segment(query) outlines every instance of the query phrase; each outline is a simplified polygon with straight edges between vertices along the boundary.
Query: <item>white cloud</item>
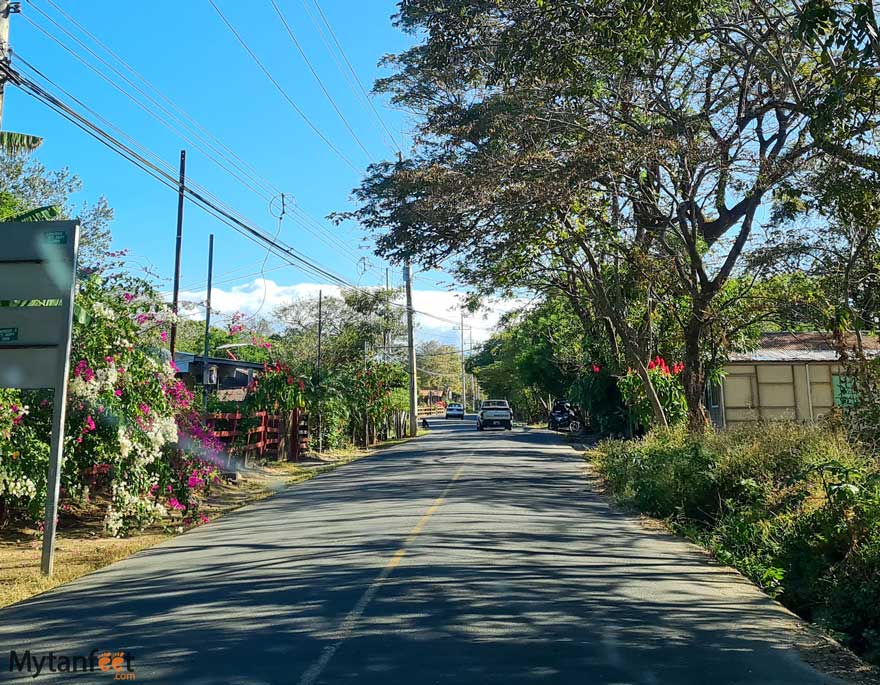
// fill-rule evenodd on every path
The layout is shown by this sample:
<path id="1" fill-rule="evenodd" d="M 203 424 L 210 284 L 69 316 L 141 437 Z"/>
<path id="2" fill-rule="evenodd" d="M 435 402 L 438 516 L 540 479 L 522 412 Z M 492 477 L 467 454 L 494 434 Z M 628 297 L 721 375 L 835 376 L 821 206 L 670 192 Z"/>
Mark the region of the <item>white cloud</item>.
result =
<path id="1" fill-rule="evenodd" d="M 251 315 L 258 313 L 266 317 L 277 306 L 294 299 L 316 297 L 320 291 L 329 296 L 339 296 L 340 286 L 314 283 L 303 283 L 284 285 L 268 279 L 257 278 L 253 281 L 226 289 L 216 287 L 212 288 L 212 309 L 216 313 L 228 315 L 238 311 Z M 417 338 L 422 339 L 439 338 L 445 342 L 453 342 L 459 336 L 460 308 L 465 293 L 455 291 L 414 289 L 413 294 L 413 307 L 416 311 Z M 465 325 L 470 326 L 474 343 L 481 342 L 491 336 L 491 331 L 503 314 L 523 304 L 522 300 L 506 299 L 490 303 L 485 310 L 465 316 Z M 206 298 L 206 290 L 180 292 L 180 301 L 202 303 Z M 188 312 L 194 318 L 199 318 L 203 315 L 200 307 Z"/>

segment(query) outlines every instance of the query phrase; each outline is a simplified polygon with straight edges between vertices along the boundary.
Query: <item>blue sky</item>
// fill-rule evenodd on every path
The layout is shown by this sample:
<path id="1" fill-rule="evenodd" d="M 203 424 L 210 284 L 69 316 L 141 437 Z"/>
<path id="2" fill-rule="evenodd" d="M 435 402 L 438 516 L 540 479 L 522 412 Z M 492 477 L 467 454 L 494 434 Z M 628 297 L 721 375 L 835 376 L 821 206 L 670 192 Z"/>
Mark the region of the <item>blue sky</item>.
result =
<path id="1" fill-rule="evenodd" d="M 214 1 L 310 121 L 356 167 L 352 169 L 303 120 L 260 70 L 206 0 L 135 2 L 103 0 L 26 0 L 22 16 L 12 16 L 11 43 L 15 53 L 176 169 L 180 148 L 186 148 L 188 177 L 273 234 L 278 227 L 266 204 L 276 189 L 284 192 L 298 207 L 282 223 L 281 238 L 350 282 L 365 286 L 384 284 L 386 264 L 374 256 L 366 235 L 355 225 L 335 227 L 323 218 L 331 212 L 351 208 L 350 195 L 369 162 L 394 156 L 393 144 L 349 79 L 342 61 L 312 0 L 276 0 L 306 54 L 367 153 L 360 146 L 330 104 L 275 13 L 270 0 Z M 115 248 L 129 248 L 134 261 L 151 265 L 168 288 L 173 270 L 176 193 L 145 174 L 35 100 L 8 88 L 3 127 L 44 136 L 38 158 L 51 168 L 68 166 L 84 180 L 83 201 L 105 195 L 116 213 L 113 229 Z M 192 205 L 187 205 L 181 286 L 195 298 L 204 286 L 208 233 L 216 233 L 215 270 L 220 306 L 254 309 L 262 301 L 263 283 L 259 274 L 265 252 Z M 136 98 L 145 100 L 39 11 L 45 12 L 144 89 L 148 88 L 58 12 L 59 6 L 197 122 L 258 172 L 262 186 L 255 192 L 212 162 L 206 154 L 107 83 L 34 25 L 44 28 Z M 393 27 L 394 0 L 318 0 L 352 67 L 368 90 L 383 71 L 377 64 L 383 55 L 404 50 L 414 40 Z M 264 276 L 269 283 L 269 304 L 293 293 L 311 291 L 318 280 L 270 256 Z M 437 273 L 419 275 L 415 306 L 454 319 L 455 296 L 448 292 L 449 279 Z M 393 109 L 383 97 L 372 102 L 406 153 L 409 148 L 409 116 Z M 457 335 L 443 323 L 422 319 L 423 335 L 453 341 Z M 391 268 L 392 283 L 400 284 L 400 268 Z M 144 101 L 146 108 L 168 120 L 154 105 Z M 487 322 L 474 319 L 474 324 L 486 329 Z M 475 330 L 475 338 L 485 338 L 485 331 Z M 321 230 L 299 211 L 323 225 Z"/>

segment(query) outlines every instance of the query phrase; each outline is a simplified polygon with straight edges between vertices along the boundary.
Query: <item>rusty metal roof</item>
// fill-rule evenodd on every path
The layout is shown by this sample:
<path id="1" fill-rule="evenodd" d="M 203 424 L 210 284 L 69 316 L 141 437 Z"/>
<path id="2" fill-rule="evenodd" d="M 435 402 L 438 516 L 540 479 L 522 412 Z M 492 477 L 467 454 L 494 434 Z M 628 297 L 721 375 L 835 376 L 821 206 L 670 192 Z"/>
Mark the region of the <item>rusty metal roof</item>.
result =
<path id="1" fill-rule="evenodd" d="M 730 359 L 732 363 L 777 362 L 839 362 L 839 355 L 831 334 L 826 332 L 774 332 L 762 334 L 757 348 L 753 351 L 732 354 Z M 867 356 L 872 357 L 880 356 L 880 338 L 872 335 L 862 334 L 862 344 Z M 857 342 L 855 334 L 848 334 L 846 344 L 853 350 Z"/>

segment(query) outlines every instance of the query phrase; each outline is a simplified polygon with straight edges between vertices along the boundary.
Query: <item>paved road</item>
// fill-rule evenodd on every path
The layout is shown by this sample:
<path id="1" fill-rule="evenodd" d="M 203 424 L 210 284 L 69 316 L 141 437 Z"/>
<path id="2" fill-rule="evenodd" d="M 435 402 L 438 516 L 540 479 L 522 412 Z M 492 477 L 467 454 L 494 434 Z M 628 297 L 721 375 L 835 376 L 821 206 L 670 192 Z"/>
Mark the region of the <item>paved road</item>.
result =
<path id="1" fill-rule="evenodd" d="M 544 431 L 476 432 L 471 424 L 440 421 L 429 436 L 381 453 L 294 488 L 48 594 L 0 612 L 0 682 L 10 681 L 6 650 L 73 655 L 108 649 L 131 653 L 138 682 L 204 684 L 321 683 L 450 683 L 727 684 L 744 683 L 809 685 L 834 681 L 815 672 L 788 646 L 798 630 L 789 615 L 746 583 L 708 562 L 698 550 L 670 536 L 644 529 L 634 518 L 615 513 L 589 489 L 574 451 Z M 47 675 L 15 675 L 21 682 L 108 682 L 113 674 Z"/>

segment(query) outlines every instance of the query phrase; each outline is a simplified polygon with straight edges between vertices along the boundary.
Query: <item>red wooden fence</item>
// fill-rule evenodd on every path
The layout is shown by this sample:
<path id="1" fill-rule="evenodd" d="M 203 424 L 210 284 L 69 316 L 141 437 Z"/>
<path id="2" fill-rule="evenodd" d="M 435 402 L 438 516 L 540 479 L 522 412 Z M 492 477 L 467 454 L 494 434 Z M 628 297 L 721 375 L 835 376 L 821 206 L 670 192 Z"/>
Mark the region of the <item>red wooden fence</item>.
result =
<path id="1" fill-rule="evenodd" d="M 242 456 L 246 466 L 249 458 L 256 457 L 263 459 L 278 459 L 285 458 L 289 461 L 297 461 L 308 448 L 309 442 L 307 416 L 295 409 L 291 414 L 290 431 L 287 440 L 282 440 L 284 417 L 279 414 L 270 414 L 264 411 L 249 415 L 238 412 L 228 413 L 210 413 L 205 416 L 206 423 L 218 439 L 226 445 L 229 457 Z M 248 423 L 253 419 L 257 419 L 256 425 L 246 427 L 239 424 Z M 282 442 L 286 443 L 286 455 L 280 454 Z"/>

